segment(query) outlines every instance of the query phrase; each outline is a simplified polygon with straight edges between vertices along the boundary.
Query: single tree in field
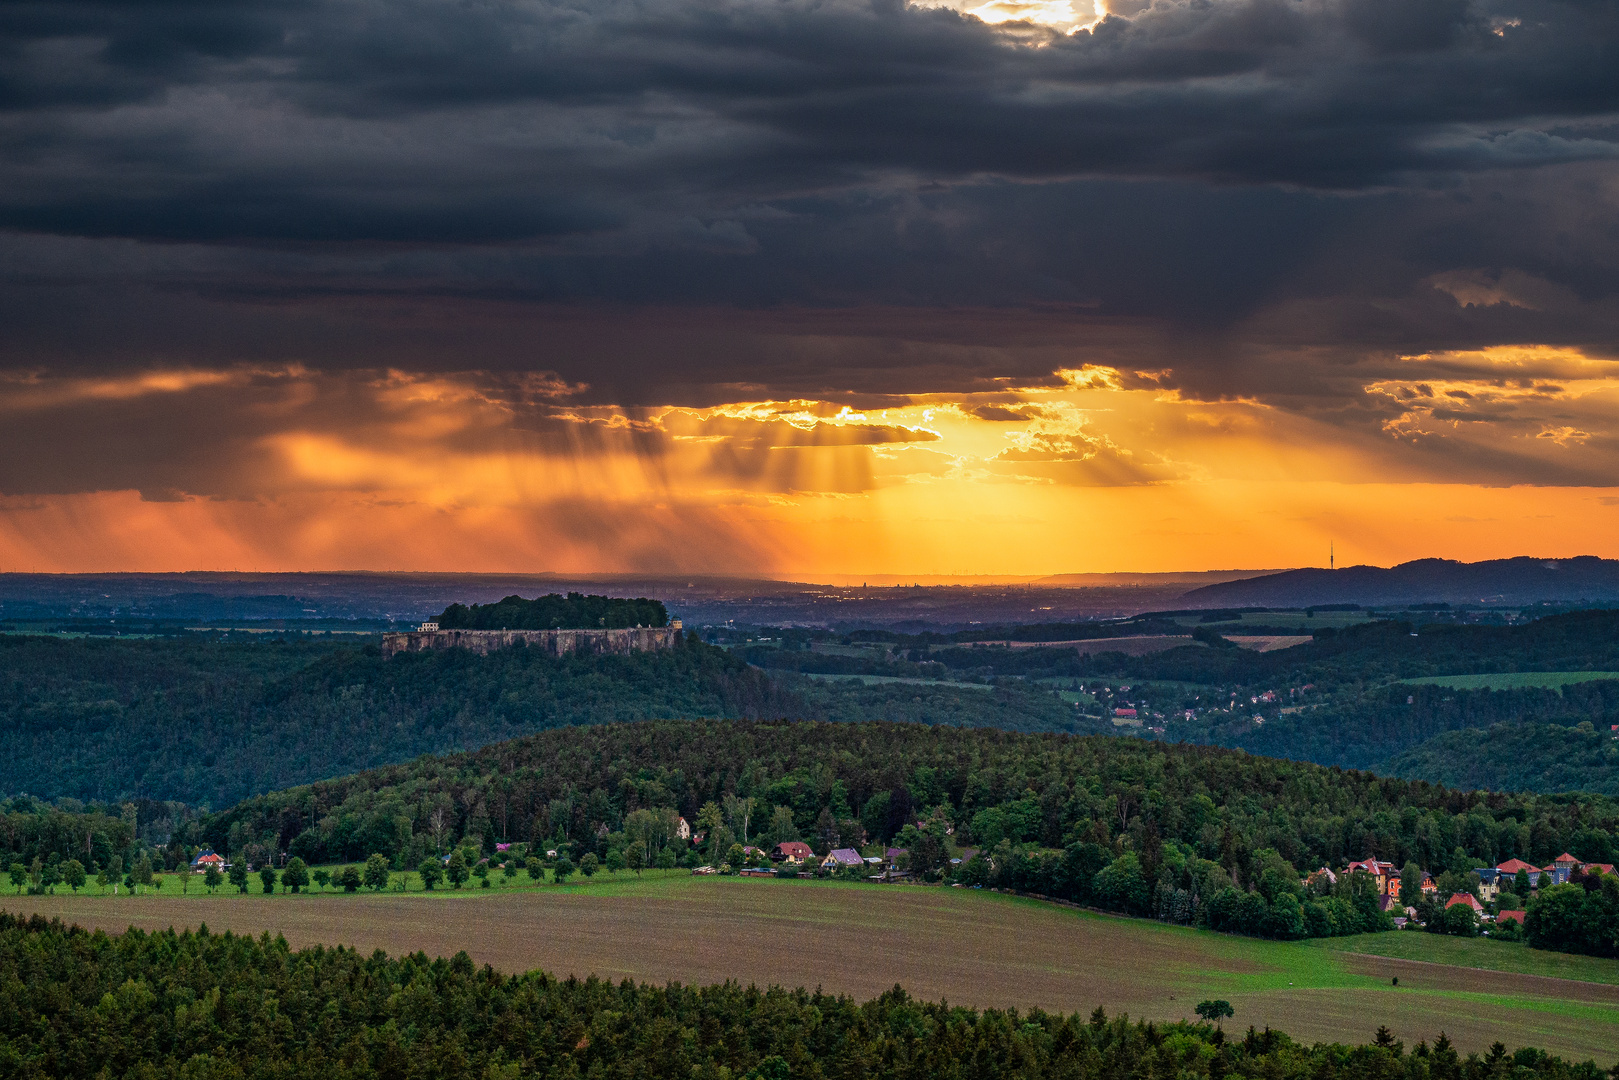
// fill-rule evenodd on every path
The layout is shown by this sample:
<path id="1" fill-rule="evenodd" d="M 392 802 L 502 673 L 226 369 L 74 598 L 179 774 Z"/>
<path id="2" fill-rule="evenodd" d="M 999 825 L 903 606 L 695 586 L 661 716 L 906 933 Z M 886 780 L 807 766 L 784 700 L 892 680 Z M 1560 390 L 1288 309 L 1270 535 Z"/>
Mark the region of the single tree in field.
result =
<path id="1" fill-rule="evenodd" d="M 390 874 L 390 867 L 387 858 L 379 852 L 370 856 L 366 863 L 363 877 L 365 886 L 375 891 L 380 891 L 388 886 Z"/>
<path id="2" fill-rule="evenodd" d="M 296 893 L 302 888 L 307 886 L 309 882 L 309 874 L 307 865 L 301 857 L 294 857 L 288 863 L 281 876 L 282 882 L 292 893 Z"/>
<path id="3" fill-rule="evenodd" d="M 328 888 L 332 880 L 332 876 L 331 872 L 325 869 L 317 869 L 312 872 L 312 878 L 315 884 L 323 891 Z"/>
<path id="4" fill-rule="evenodd" d="M 210 894 L 214 893 L 218 886 L 222 883 L 224 879 L 216 864 L 210 863 L 205 870 L 204 879 L 204 883 Z"/>
<path id="5" fill-rule="evenodd" d="M 609 851 L 605 863 L 606 867 L 610 873 L 614 875 L 628 866 L 622 849 L 615 848 Z"/>
<path id="6" fill-rule="evenodd" d="M 237 858 L 232 864 L 229 873 L 229 879 L 234 886 L 238 888 L 240 894 L 247 894 L 249 890 L 249 870 L 246 862 L 239 854 Z"/>
<path id="7" fill-rule="evenodd" d="M 452 852 L 447 867 L 447 877 L 455 889 L 460 889 L 469 878 L 469 869 L 465 857 L 461 851 L 458 849 Z"/>
<path id="8" fill-rule="evenodd" d="M 117 883 L 121 881 L 123 876 L 122 860 L 118 855 L 109 856 L 103 871 L 107 879 L 116 888 Z"/>
<path id="9" fill-rule="evenodd" d="M 24 885 L 28 882 L 29 873 L 28 869 L 21 861 L 13 861 L 8 868 L 9 879 L 20 896 Z"/>
<path id="10" fill-rule="evenodd" d="M 508 857 L 502 867 L 502 873 L 504 878 L 509 882 L 516 877 L 519 871 L 518 862 L 515 857 Z"/>
<path id="11" fill-rule="evenodd" d="M 559 857 L 553 869 L 553 876 L 556 883 L 560 885 L 565 883 L 567 878 L 575 872 L 575 866 L 567 854 L 563 853 Z"/>
<path id="12" fill-rule="evenodd" d="M 76 860 L 69 860 L 61 865 L 61 871 L 63 880 L 75 893 L 86 883 L 87 875 L 83 865 Z"/>
<path id="13" fill-rule="evenodd" d="M 443 877 L 443 867 L 439 859 L 435 857 L 428 857 L 422 861 L 417 870 L 423 884 L 424 890 L 431 891 Z"/>
<path id="14" fill-rule="evenodd" d="M 150 886 L 153 882 L 153 869 L 149 858 L 143 854 L 135 863 L 131 870 L 130 875 L 132 880 L 137 887 L 143 885 Z"/>
<path id="15" fill-rule="evenodd" d="M 598 871 L 600 863 L 598 857 L 593 853 L 586 853 L 582 858 L 579 865 L 579 873 L 588 880 Z"/>
<path id="16" fill-rule="evenodd" d="M 538 882 L 543 880 L 545 870 L 543 860 L 537 855 L 530 855 L 526 861 L 525 866 L 528 877 L 533 881 Z"/>
<path id="17" fill-rule="evenodd" d="M 654 860 L 654 865 L 660 869 L 672 869 L 676 866 L 677 858 L 672 848 L 666 847 L 658 852 Z"/>
<path id="18" fill-rule="evenodd" d="M 261 869 L 258 875 L 261 881 L 263 894 L 274 894 L 277 877 L 275 869 L 267 862 Z"/>
<path id="19" fill-rule="evenodd" d="M 350 865 L 342 868 L 337 874 L 334 880 L 346 893 L 355 893 L 364 882 L 363 875 L 359 867 Z"/>
<path id="20" fill-rule="evenodd" d="M 1234 1016 L 1234 1009 L 1228 1001 L 1217 999 L 1206 999 L 1198 1004 L 1195 1008 L 1196 1013 L 1204 1020 L 1215 1022 L 1218 1028 L 1222 1019 Z"/>
<path id="21" fill-rule="evenodd" d="M 624 853 L 625 865 L 639 876 L 646 864 L 645 857 L 645 852 L 641 845 L 636 844 L 629 847 Z"/>

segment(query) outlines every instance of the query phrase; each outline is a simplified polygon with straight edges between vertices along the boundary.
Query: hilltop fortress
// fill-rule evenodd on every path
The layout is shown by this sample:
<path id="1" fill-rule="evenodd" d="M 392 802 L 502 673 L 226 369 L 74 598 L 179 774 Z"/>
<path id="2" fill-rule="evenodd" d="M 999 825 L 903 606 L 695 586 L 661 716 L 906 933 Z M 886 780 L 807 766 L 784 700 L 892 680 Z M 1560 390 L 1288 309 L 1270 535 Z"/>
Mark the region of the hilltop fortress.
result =
<path id="1" fill-rule="evenodd" d="M 399 653 L 464 648 L 480 655 L 520 645 L 540 649 L 547 655 L 558 657 L 573 653 L 600 655 L 620 655 L 669 649 L 675 646 L 681 633 L 681 622 L 674 619 L 670 626 L 603 629 L 569 629 L 497 630 L 439 629 L 436 623 L 425 623 L 415 631 L 383 634 L 382 654 L 387 659 Z"/>

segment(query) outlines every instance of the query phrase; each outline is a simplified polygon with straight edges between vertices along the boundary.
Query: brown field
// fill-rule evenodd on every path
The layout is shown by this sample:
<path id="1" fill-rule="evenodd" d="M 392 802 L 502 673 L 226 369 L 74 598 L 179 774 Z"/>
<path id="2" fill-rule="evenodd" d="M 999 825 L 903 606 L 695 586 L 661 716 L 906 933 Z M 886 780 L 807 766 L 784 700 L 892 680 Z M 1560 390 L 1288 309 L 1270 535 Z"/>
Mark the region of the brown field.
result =
<path id="1" fill-rule="evenodd" d="M 0 905 L 112 931 L 207 925 L 215 931 L 283 934 L 294 947 L 320 943 L 442 956 L 465 949 L 475 960 L 511 972 L 541 968 L 554 973 L 704 984 L 725 980 L 822 988 L 866 999 L 898 983 L 919 997 L 969 1005 L 1091 1011 L 1096 1005 L 1148 1018 L 1187 1018 L 1203 997 L 1226 997 L 1236 1008 L 1235 1026 L 1274 1026 L 1304 1040 L 1366 1041 L 1384 1023 L 1409 1044 L 1445 1031 L 1465 1050 L 1481 1050 L 1497 1039 L 1608 1065 L 1619 1059 L 1619 986 L 1496 972 L 1333 951 L 1318 944 L 1263 942 L 1087 913 L 1041 902 L 957 889 L 681 877 L 603 882 L 491 894 L 162 897 L 6 897 Z"/>
<path id="2" fill-rule="evenodd" d="M 1287 648 L 1313 641 L 1312 635 L 1229 635 L 1222 635 L 1241 647 L 1261 652 Z"/>

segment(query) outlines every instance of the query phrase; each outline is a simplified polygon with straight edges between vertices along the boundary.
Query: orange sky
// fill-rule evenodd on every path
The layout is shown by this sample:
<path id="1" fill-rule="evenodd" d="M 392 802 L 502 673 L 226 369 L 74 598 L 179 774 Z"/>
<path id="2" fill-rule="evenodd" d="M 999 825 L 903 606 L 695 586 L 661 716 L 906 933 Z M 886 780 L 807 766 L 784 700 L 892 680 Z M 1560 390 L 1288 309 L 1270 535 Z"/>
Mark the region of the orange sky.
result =
<path id="1" fill-rule="evenodd" d="M 1361 379 L 1357 398 L 1381 420 L 1372 425 L 1268 402 L 1188 400 L 1155 374 L 1094 367 L 1062 371 L 1050 384 L 974 394 L 896 399 L 876 409 L 822 401 L 742 401 L 710 408 L 625 409 L 571 404 L 581 388 L 537 377 L 517 389 L 476 374 L 324 373 L 300 369 L 154 370 L 110 380 L 16 378 L 0 385 L 0 416 L 34 424 L 92 409 L 102 425 L 137 431 L 128 481 L 0 497 L 0 569 L 8 571 L 373 569 L 377 570 L 746 572 L 800 578 L 869 574 L 1001 575 L 1321 565 L 1334 544 L 1340 565 L 1427 557 L 1619 556 L 1619 490 L 1557 479 L 1614 473 L 1610 435 L 1619 365 L 1570 350 L 1529 348 L 1408 357 Z M 1497 484 L 1466 475 L 1470 463 L 1546 480 Z M 159 453 L 165 431 L 197 424 L 204 415 L 213 426 Z"/>

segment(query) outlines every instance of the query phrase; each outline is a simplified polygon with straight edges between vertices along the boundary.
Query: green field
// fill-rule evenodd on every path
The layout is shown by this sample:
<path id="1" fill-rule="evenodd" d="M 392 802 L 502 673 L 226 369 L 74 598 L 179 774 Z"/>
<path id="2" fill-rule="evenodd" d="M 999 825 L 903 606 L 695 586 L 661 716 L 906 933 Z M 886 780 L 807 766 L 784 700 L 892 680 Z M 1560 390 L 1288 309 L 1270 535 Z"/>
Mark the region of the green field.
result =
<path id="1" fill-rule="evenodd" d="M 1619 672 L 1607 671 L 1575 671 L 1571 672 L 1523 672 L 1424 677 L 1402 680 L 1403 685 L 1430 685 L 1462 690 L 1492 689 L 1557 688 L 1572 684 L 1592 681 L 1619 680 Z"/>
<path id="2" fill-rule="evenodd" d="M 1467 939 L 1416 932 L 1365 935 L 1312 942 L 1316 946 L 1331 950 L 1553 978 L 1619 985 L 1619 961 L 1534 949 L 1523 943 L 1497 942 L 1484 937 Z"/>
<path id="3" fill-rule="evenodd" d="M 1498 1039 L 1510 1046 L 1533 1045 L 1606 1066 L 1619 1056 L 1619 962 L 1547 955 L 1486 941 L 1468 942 L 1417 933 L 1395 933 L 1331 942 L 1269 942 L 1086 912 L 1045 902 L 975 890 L 822 881 L 698 877 L 676 872 L 600 875 L 588 882 L 424 893 L 176 896 L 167 885 L 162 895 L 5 897 L 0 907 L 37 912 L 108 930 L 194 926 L 282 934 L 295 946 L 323 943 L 443 956 L 462 950 L 500 969 L 705 984 L 731 979 L 760 985 L 817 986 L 866 1000 L 899 983 L 917 996 L 960 1004 L 1089 1012 L 1094 1006 L 1160 1019 L 1188 1018 L 1196 1001 L 1215 996 L 1233 1002 L 1238 1027 L 1270 1025 L 1305 1040 L 1365 1041 L 1384 1023 L 1410 1045 L 1444 1031 L 1465 1051 L 1482 1051 Z M 1548 970 L 1583 981 L 1537 977 Z"/>

